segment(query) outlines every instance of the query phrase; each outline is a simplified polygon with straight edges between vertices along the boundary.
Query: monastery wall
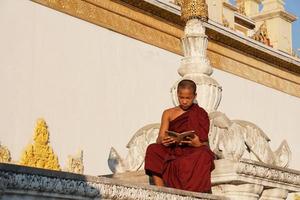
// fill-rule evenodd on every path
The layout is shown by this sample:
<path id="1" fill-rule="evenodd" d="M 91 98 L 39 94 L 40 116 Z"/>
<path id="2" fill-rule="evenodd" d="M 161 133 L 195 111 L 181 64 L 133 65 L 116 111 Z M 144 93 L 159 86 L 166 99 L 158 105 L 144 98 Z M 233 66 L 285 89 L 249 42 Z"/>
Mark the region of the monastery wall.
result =
<path id="1" fill-rule="evenodd" d="M 143 126 L 150 123 L 159 122 L 161 114 L 164 108 L 172 106 L 170 95 L 170 88 L 179 77 L 177 73 L 181 56 L 147 44 L 131 38 L 53 10 L 30 1 L 8 0 L 1 0 L 0 5 L 0 25 L 1 29 L 0 40 L 0 89 L 1 93 L 0 104 L 0 142 L 10 150 L 13 161 L 19 161 L 22 152 L 27 145 L 31 143 L 36 119 L 41 117 L 45 119 L 49 127 L 50 135 L 50 144 L 58 156 L 62 169 L 66 164 L 67 156 L 76 154 L 78 150 L 83 150 L 85 173 L 94 175 L 110 173 L 107 162 L 110 147 L 114 146 L 124 157 L 126 153 L 126 144 L 134 133 Z M 265 131 L 272 140 L 271 145 L 275 150 L 283 139 L 287 139 L 293 154 L 291 168 L 300 169 L 300 162 L 298 142 L 300 103 L 299 98 L 292 96 L 225 72 L 215 69 L 213 76 L 223 88 L 223 96 L 219 110 L 226 113 L 230 119 L 241 119 L 250 121 L 256 124 Z"/>

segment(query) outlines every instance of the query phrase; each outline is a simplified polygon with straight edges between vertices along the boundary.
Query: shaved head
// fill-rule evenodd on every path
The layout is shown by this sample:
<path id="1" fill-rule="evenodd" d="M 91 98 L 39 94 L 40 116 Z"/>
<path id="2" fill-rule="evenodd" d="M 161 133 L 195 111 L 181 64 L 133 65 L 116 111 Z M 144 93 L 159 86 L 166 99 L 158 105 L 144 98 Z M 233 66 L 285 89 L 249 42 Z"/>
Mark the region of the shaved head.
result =
<path id="1" fill-rule="evenodd" d="M 193 94 L 196 94 L 196 89 L 197 87 L 194 81 L 188 79 L 184 79 L 182 80 L 178 83 L 177 92 L 181 89 L 187 89 L 191 90 Z"/>

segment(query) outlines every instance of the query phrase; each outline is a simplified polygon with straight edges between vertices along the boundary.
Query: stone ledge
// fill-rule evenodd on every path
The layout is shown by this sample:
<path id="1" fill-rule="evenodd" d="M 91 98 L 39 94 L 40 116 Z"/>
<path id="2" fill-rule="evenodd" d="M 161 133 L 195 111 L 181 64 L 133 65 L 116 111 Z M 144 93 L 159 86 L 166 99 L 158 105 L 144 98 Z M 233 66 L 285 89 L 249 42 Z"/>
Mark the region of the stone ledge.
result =
<path id="1" fill-rule="evenodd" d="M 283 200 L 287 198 L 288 193 L 300 191 L 300 171 L 279 167 L 245 159 L 239 161 L 235 161 L 222 159 L 215 161 L 215 169 L 212 173 L 212 188 L 213 194 L 218 195 L 225 196 L 233 200 L 258 200 L 256 199 L 265 200 Z M 108 175 L 106 175 L 116 180 L 125 180 L 132 183 L 137 183 L 146 185 L 149 182 L 143 170 L 139 171 Z"/>
<path id="2" fill-rule="evenodd" d="M 297 16 L 294 15 L 286 11 L 279 9 L 276 10 L 268 11 L 257 14 L 258 15 L 251 16 L 252 19 L 259 21 L 261 21 L 269 19 L 276 17 L 280 17 L 285 20 L 291 23 L 297 20 Z"/>
<path id="3" fill-rule="evenodd" d="M 34 197 L 36 199 L 59 198 L 66 199 L 119 199 L 134 200 L 145 199 L 154 200 L 176 199 L 180 200 L 213 199 L 229 199 L 221 196 L 191 192 L 163 187 L 158 187 L 147 185 L 133 184 L 125 181 L 115 180 L 110 178 L 91 176 L 80 175 L 71 173 L 40 169 L 15 165 L 0 163 L 0 197 L 7 199 L 14 197 L 14 199 L 22 199 L 30 197 Z"/>
<path id="4" fill-rule="evenodd" d="M 300 171 L 278 167 L 268 165 L 256 162 L 249 160 L 243 160 L 238 162 L 234 161 L 226 160 L 215 160 L 216 169 L 212 173 L 212 185 L 229 184 L 254 184 L 261 185 L 268 188 L 277 188 L 284 189 L 290 192 L 300 192 Z"/>

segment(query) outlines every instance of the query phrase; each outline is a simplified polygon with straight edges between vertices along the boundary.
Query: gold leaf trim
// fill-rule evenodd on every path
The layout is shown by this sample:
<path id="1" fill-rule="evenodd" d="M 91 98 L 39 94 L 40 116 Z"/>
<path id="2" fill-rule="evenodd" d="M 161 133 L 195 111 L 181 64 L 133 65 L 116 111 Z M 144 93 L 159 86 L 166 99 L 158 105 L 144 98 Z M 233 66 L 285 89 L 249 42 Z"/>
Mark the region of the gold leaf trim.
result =
<path id="1" fill-rule="evenodd" d="M 158 12 L 167 12 L 169 11 L 153 10 L 151 16 L 146 10 L 148 7 L 143 10 L 143 7 L 132 8 L 134 3 L 129 5 L 121 4 L 116 0 L 69 0 L 67 4 L 72 4 L 80 2 L 89 6 L 96 6 L 97 18 L 91 18 L 87 11 L 83 12 L 77 12 L 74 6 L 67 6 L 63 7 L 57 3 L 61 0 L 33 0 L 33 1 L 84 20 L 98 25 L 155 46 L 177 54 L 182 55 L 180 39 L 183 34 L 183 28 L 176 24 L 170 23 L 167 18 L 160 18 L 169 15 L 162 13 L 154 14 Z M 299 70 L 297 65 L 282 60 L 272 55 L 266 53 L 262 53 L 258 50 L 249 47 L 231 39 L 225 37 L 220 34 L 215 33 L 207 28 L 207 34 L 210 38 L 208 48 L 208 57 L 212 51 L 217 54 L 209 59 L 214 67 L 258 83 L 281 91 L 294 96 L 300 97 L 300 83 Z M 228 63 L 233 62 L 237 64 L 231 66 L 226 66 Z M 223 63 L 218 61 L 226 58 L 227 62 Z M 242 58 L 243 62 L 239 64 L 241 61 L 235 58 Z M 267 79 L 268 76 L 271 76 L 272 81 Z M 127 1 L 137 2 L 134 0 L 126 0 Z M 252 70 L 251 74 L 248 70 Z M 241 66 L 248 66 L 246 68 Z M 225 45 L 220 43 L 226 43 Z M 258 72 L 256 74 L 252 72 Z M 214 64 L 219 63 L 220 65 Z"/>
<path id="2" fill-rule="evenodd" d="M 270 39 L 268 35 L 268 31 L 266 21 L 264 21 L 261 25 L 257 31 L 257 32 L 251 37 L 255 40 L 260 42 L 264 44 L 272 47 L 272 45 L 270 43 Z"/>
<path id="3" fill-rule="evenodd" d="M 190 19 L 194 18 L 198 18 L 204 21 L 207 21 L 208 19 L 208 6 L 205 1 L 206 0 L 182 0 L 181 3 L 181 13 L 182 19 L 186 22 Z"/>

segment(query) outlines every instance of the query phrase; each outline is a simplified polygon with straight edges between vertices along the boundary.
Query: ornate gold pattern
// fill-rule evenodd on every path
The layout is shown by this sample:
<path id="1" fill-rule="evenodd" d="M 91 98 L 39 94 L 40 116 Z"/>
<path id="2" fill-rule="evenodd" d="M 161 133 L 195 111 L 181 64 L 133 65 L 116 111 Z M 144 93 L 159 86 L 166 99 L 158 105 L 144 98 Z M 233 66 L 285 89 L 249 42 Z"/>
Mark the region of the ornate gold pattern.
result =
<path id="1" fill-rule="evenodd" d="M 126 0 L 126 3 L 133 2 L 129 5 L 122 4 L 109 0 L 78 0 L 66 1 L 65 7 L 61 7 L 60 0 L 32 0 L 54 9 L 68 14 L 128 36 L 144 42 L 150 44 L 177 54 L 182 55 L 180 39 L 183 34 L 183 24 L 178 20 L 170 20 L 169 12 L 165 10 L 158 10 L 151 7 L 141 7 L 145 4 L 136 4 L 134 0 Z M 208 55 L 214 67 L 219 69 L 272 88 L 276 89 L 294 96 L 300 97 L 300 74 L 298 65 L 283 60 L 270 54 L 265 53 L 213 31 L 209 28 L 206 28 L 207 34 L 209 36 Z M 96 18 L 92 19 L 86 9 L 83 12 L 80 6 L 72 6 L 72 4 L 90 6 L 96 6 Z M 236 58 L 242 58 L 237 61 Z"/>
<path id="2" fill-rule="evenodd" d="M 262 25 L 261 25 L 257 31 L 252 37 L 253 39 L 269 46 L 273 46 L 270 44 L 270 40 L 268 36 L 268 33 L 266 21 L 264 21 Z"/>
<path id="3" fill-rule="evenodd" d="M 68 156 L 68 164 L 67 171 L 70 172 L 79 174 L 83 174 L 84 173 L 83 156 L 83 151 L 81 150 L 77 155 L 73 156 Z"/>
<path id="4" fill-rule="evenodd" d="M 52 149 L 49 145 L 49 131 L 48 133 L 46 122 L 42 119 L 38 119 L 34 133 L 34 143 L 29 145 L 23 153 L 19 164 L 27 166 L 56 170 L 60 170 L 60 166 L 59 165 L 57 156 L 54 153 Z"/>
<path id="5" fill-rule="evenodd" d="M 236 4 L 238 8 L 238 13 L 243 14 L 241 15 L 246 15 L 245 10 L 245 0 L 236 0 Z"/>
<path id="6" fill-rule="evenodd" d="M 300 78 L 296 75 L 294 75 L 281 69 L 276 68 L 263 62 L 259 60 L 254 57 L 244 55 L 242 52 L 235 51 L 227 48 L 219 44 L 211 41 L 208 45 L 208 52 L 207 54 L 210 60 L 212 65 L 216 68 L 230 73 L 238 76 L 264 85 L 268 87 L 272 88 L 300 97 Z M 286 80 L 284 77 L 289 77 L 290 80 Z"/>
<path id="7" fill-rule="evenodd" d="M 83 19 L 87 21 L 121 33 L 128 36 L 173 52 L 179 54 L 181 53 L 180 42 L 180 38 L 183 34 L 182 30 L 177 26 L 171 25 L 159 19 L 155 19 L 152 17 L 123 5 L 110 0 L 71 0 L 67 1 L 63 0 L 33 0 L 33 1 L 76 17 Z M 136 5 L 134 0 L 131 5 Z M 90 10 L 94 11 L 91 15 Z M 160 46 L 163 42 L 164 46 Z M 128 2 L 123 0 L 121 1 Z"/>
<path id="8" fill-rule="evenodd" d="M 208 6 L 205 1 L 206 0 L 182 0 L 181 12 L 181 16 L 184 21 L 186 22 L 190 19 L 195 18 L 202 19 L 200 20 L 207 21 L 208 19 Z"/>
<path id="9" fill-rule="evenodd" d="M 0 144 L 0 163 L 10 163 L 11 161 L 11 155 L 9 149 L 7 147 Z"/>

